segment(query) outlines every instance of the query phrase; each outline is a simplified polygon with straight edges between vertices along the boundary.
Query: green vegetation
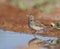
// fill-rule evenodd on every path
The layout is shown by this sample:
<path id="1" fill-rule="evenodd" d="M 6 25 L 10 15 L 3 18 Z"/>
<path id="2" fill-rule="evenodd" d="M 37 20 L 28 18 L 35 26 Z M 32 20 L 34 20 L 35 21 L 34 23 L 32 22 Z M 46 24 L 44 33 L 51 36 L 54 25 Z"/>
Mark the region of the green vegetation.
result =
<path id="1" fill-rule="evenodd" d="M 52 11 L 53 5 L 55 5 L 55 4 L 57 0 L 45 0 L 47 1 L 43 0 L 9 0 L 8 2 L 13 5 L 17 7 L 18 8 L 22 9 L 23 10 L 34 8 L 36 8 L 43 12 L 48 13 Z M 30 3 L 30 4 L 29 5 L 29 3 Z"/>

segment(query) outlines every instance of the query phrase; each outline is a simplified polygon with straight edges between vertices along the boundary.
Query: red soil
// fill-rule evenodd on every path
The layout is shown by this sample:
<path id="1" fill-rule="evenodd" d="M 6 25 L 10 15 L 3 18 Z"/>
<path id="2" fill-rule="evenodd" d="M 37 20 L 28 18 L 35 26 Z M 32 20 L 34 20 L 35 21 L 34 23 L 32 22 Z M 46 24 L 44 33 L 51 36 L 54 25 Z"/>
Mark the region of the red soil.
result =
<path id="1" fill-rule="evenodd" d="M 48 14 L 41 13 L 40 11 L 36 9 L 32 9 L 23 11 L 18 9 L 18 8 L 13 7 L 9 5 L 4 4 L 0 4 L 0 28 L 4 30 L 7 30 L 17 32 L 31 33 L 32 33 L 36 32 L 34 30 L 30 30 L 28 26 L 27 20 L 27 16 L 25 15 L 28 15 L 30 13 L 34 14 L 35 18 L 39 21 L 43 23 L 48 25 L 48 27 L 51 22 L 56 22 L 60 21 L 60 9 L 55 9 L 52 13 Z M 52 29 L 53 28 L 48 28 L 46 29 L 53 30 L 55 32 L 45 33 L 40 34 L 46 36 L 51 36 L 60 37 L 60 30 Z"/>

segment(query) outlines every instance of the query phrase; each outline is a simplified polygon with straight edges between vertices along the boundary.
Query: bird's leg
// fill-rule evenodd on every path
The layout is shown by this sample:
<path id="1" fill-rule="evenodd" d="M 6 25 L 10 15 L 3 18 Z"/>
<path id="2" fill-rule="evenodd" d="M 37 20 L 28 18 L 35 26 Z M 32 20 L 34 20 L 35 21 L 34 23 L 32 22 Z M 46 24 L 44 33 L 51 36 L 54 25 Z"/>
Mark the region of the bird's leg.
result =
<path id="1" fill-rule="evenodd" d="M 38 35 L 35 33 L 39 31 L 37 31 L 33 33 L 34 38 L 38 38 L 36 36 Z"/>
<path id="2" fill-rule="evenodd" d="M 34 37 L 35 39 L 36 37 L 36 36 L 35 32 L 33 33 L 32 33 Z M 29 28 L 30 31 L 34 30 L 30 28 Z"/>
<path id="3" fill-rule="evenodd" d="M 36 37 L 38 33 L 39 35 L 40 33 L 40 31 L 37 31 L 33 34 L 34 38 L 38 38 Z"/>
<path id="4" fill-rule="evenodd" d="M 33 38 L 37 38 L 35 32 L 33 36 L 35 37 Z"/>

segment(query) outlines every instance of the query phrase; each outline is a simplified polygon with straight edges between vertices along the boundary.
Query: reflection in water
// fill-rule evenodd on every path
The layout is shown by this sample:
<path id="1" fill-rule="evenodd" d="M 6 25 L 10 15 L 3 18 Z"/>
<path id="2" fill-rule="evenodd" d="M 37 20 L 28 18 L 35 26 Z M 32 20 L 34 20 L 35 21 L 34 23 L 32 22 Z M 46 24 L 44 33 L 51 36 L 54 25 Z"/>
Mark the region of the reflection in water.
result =
<path id="1" fill-rule="evenodd" d="M 5 31 L 0 30 L 0 49 L 15 49 L 16 47 L 21 46 L 27 45 L 30 40 L 34 38 L 34 36 L 32 35 L 26 34 L 22 34 L 13 32 Z M 58 38 L 52 37 L 48 37 L 36 36 L 40 39 L 43 40 L 47 40 L 51 39 L 52 40 L 56 40 Z"/>
<path id="2" fill-rule="evenodd" d="M 42 40 L 37 38 L 34 38 L 28 42 L 29 47 L 30 46 L 33 45 L 42 46 L 46 44 L 46 42 Z"/>
<path id="3" fill-rule="evenodd" d="M 58 46 L 60 47 L 60 39 L 58 38 L 54 40 L 49 40 L 51 39 L 47 40 L 42 40 L 38 38 L 34 38 L 28 42 L 28 45 L 31 46 L 36 46 L 40 48 L 41 49 L 56 49 L 57 45 Z"/>
<path id="4" fill-rule="evenodd" d="M 47 44 L 47 41 L 42 40 L 37 38 L 34 38 L 28 42 L 29 47 L 34 46 L 32 47 L 36 46 L 40 49 L 50 49 L 50 46 L 45 44 Z"/>

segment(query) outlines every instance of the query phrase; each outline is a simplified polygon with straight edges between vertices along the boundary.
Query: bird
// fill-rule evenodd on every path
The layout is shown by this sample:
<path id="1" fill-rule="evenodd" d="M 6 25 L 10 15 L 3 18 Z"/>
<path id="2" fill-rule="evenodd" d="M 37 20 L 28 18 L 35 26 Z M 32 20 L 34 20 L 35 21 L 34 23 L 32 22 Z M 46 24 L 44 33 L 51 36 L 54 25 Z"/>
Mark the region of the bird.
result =
<path id="1" fill-rule="evenodd" d="M 38 30 L 44 29 L 45 26 L 41 23 L 40 22 L 35 20 L 34 15 L 30 14 L 29 16 L 28 14 L 28 24 L 29 28 L 30 28 L 37 31 Z"/>
<path id="2" fill-rule="evenodd" d="M 35 34 L 39 34 L 44 32 L 48 32 L 49 30 L 44 29 L 46 28 L 46 26 L 37 20 L 35 18 L 33 14 L 29 14 L 28 16 L 27 14 L 28 20 L 28 27 L 31 29 L 36 31 L 34 35 L 36 38 Z"/>

